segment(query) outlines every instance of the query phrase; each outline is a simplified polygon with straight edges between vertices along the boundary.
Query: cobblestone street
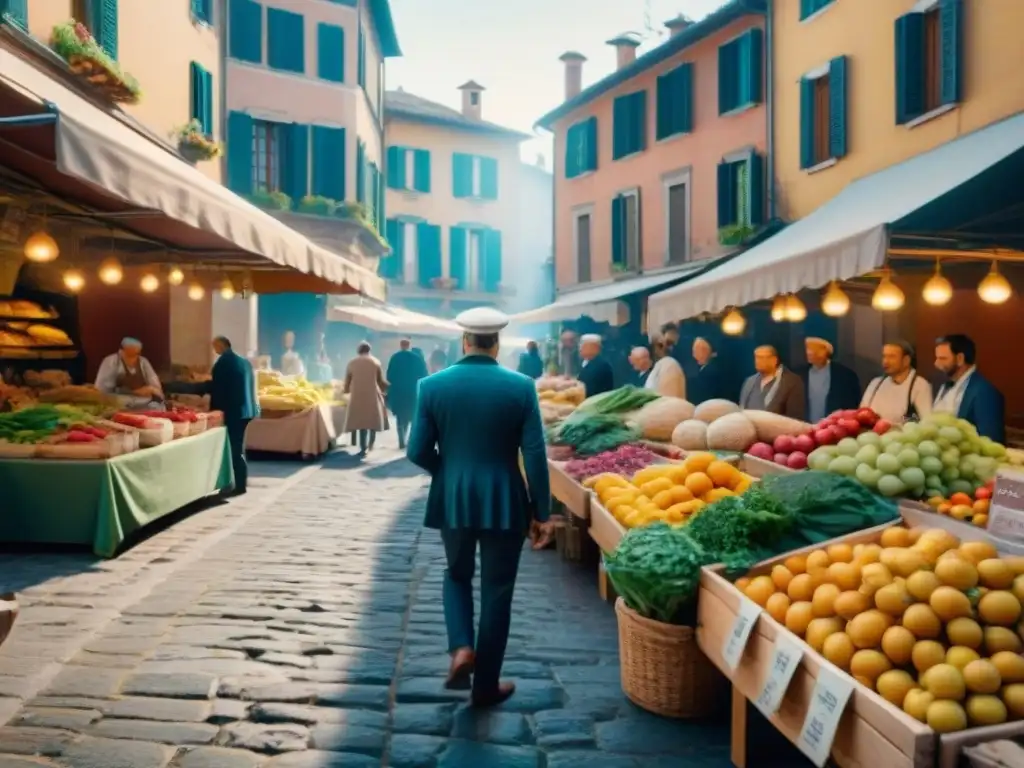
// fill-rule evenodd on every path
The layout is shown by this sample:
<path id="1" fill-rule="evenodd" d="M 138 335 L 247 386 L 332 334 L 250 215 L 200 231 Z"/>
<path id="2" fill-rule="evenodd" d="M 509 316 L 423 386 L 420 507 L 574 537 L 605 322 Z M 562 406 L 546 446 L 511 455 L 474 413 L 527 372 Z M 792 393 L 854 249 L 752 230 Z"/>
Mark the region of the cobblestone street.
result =
<path id="1" fill-rule="evenodd" d="M 493 713 L 468 710 L 464 694 L 449 694 L 442 685 L 447 666 L 440 586 L 444 564 L 438 535 L 420 528 L 426 481 L 395 451 L 383 449 L 364 465 L 339 452 L 317 466 L 256 464 L 254 490 L 248 496 L 186 518 L 138 545 L 117 560 L 99 563 L 80 555 L 0 555 L 0 585 L 17 588 L 25 610 L 0 654 L 0 768 L 198 768 L 459 767 L 544 768 L 709 768 L 728 765 L 728 719 L 707 723 L 673 722 L 645 714 L 626 702 L 619 688 L 615 611 L 599 599 L 591 571 L 565 563 L 553 552 L 525 554 L 504 675 L 518 681 L 516 696 Z"/>

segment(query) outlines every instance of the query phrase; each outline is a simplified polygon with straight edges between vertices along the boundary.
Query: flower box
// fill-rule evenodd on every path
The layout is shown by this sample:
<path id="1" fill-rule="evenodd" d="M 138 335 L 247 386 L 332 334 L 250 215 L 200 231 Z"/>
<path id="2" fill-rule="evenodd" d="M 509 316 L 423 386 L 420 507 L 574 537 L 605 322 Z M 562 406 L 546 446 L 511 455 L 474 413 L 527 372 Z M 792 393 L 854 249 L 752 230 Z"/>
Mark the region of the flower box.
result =
<path id="1" fill-rule="evenodd" d="M 54 27 L 51 33 L 50 45 L 55 52 L 67 61 L 71 72 L 104 94 L 106 98 L 115 103 L 137 104 L 141 98 L 141 90 L 137 81 L 121 69 L 119 65 L 99 44 L 86 27 L 72 19 Z"/>

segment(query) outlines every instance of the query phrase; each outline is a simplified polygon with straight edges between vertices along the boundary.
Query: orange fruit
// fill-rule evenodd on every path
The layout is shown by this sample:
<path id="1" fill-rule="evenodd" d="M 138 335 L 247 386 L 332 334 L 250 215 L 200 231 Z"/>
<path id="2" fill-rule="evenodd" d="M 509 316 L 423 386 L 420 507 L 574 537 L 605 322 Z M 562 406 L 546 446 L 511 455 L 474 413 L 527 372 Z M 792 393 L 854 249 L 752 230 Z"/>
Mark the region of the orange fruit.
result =
<path id="1" fill-rule="evenodd" d="M 710 463 L 705 471 L 716 487 L 730 489 L 734 487 L 739 478 L 739 473 L 738 469 L 728 462 L 718 460 Z"/>
<path id="2" fill-rule="evenodd" d="M 827 569 L 830 582 L 836 585 L 843 591 L 856 589 L 860 587 L 861 569 L 858 564 L 842 561 L 835 561 Z"/>
<path id="3" fill-rule="evenodd" d="M 911 545 L 911 537 L 908 529 L 901 526 L 889 528 L 882 532 L 879 542 L 882 548 L 907 547 Z"/>
<path id="4" fill-rule="evenodd" d="M 839 543 L 827 547 L 826 552 L 832 563 L 850 563 L 853 559 L 853 549 L 851 545 L 844 543 Z"/>
<path id="5" fill-rule="evenodd" d="M 776 592 L 769 597 L 766 603 L 765 608 L 767 612 L 772 618 L 781 623 L 785 622 L 788 611 L 791 605 L 791 601 L 787 595 L 781 592 Z"/>
<path id="6" fill-rule="evenodd" d="M 787 569 L 794 575 L 797 575 L 805 573 L 807 569 L 806 557 L 802 555 L 793 555 L 785 559 L 784 564 Z M 1024 563 L 1022 563 L 1022 568 L 1020 572 L 1024 574 Z"/>
<path id="7" fill-rule="evenodd" d="M 771 577 L 773 582 L 778 590 L 785 592 L 795 575 L 784 565 L 775 565 L 771 572 Z"/>
<path id="8" fill-rule="evenodd" d="M 835 602 L 840 595 L 840 591 L 839 587 L 833 584 L 828 583 L 818 586 L 815 590 L 812 599 L 813 610 L 816 617 L 826 618 L 835 616 Z"/>
<path id="9" fill-rule="evenodd" d="M 712 463 L 718 460 L 714 454 L 706 452 L 696 452 L 688 455 L 684 463 L 686 470 L 690 473 L 704 473 Z"/>
<path id="10" fill-rule="evenodd" d="M 953 505 L 972 505 L 973 501 L 968 494 L 961 492 L 953 493 L 949 498 L 949 502 Z"/>
<path id="11" fill-rule="evenodd" d="M 691 492 L 696 497 L 702 497 L 714 488 L 711 478 L 702 472 L 693 472 L 687 476 L 684 484 Z"/>
<path id="12" fill-rule="evenodd" d="M 805 634 L 810 623 L 814 619 L 811 603 L 806 601 L 792 602 L 790 606 L 787 610 L 784 623 L 787 629 L 794 634 L 802 638 Z"/>
<path id="13" fill-rule="evenodd" d="M 762 607 L 765 607 L 769 598 L 775 593 L 775 586 L 770 577 L 762 575 L 754 578 L 744 591 L 746 596 Z"/>
<path id="14" fill-rule="evenodd" d="M 807 555 L 806 562 L 807 571 L 817 568 L 825 569 L 832 563 L 827 553 L 823 550 L 818 549 Z"/>
<path id="15" fill-rule="evenodd" d="M 793 602 L 810 602 L 814 593 L 814 583 L 810 574 L 803 573 L 793 577 L 788 586 L 787 590 L 787 594 Z"/>
<path id="16" fill-rule="evenodd" d="M 671 493 L 673 504 L 682 503 L 693 500 L 694 497 L 691 491 L 683 484 L 673 486 L 668 493 Z"/>

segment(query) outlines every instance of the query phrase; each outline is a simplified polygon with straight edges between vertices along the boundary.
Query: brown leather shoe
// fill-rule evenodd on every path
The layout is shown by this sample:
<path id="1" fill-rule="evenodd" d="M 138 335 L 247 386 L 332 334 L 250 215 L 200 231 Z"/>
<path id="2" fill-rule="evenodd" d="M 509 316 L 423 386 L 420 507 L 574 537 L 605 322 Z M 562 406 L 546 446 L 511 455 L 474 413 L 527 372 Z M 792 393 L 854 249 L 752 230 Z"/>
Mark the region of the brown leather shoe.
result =
<path id="1" fill-rule="evenodd" d="M 497 706 L 503 703 L 511 697 L 515 691 L 515 684 L 510 681 L 503 681 L 499 683 L 497 690 L 489 693 L 478 693 L 474 692 L 471 698 L 471 705 L 476 708 L 489 708 Z"/>
<path id="2" fill-rule="evenodd" d="M 473 650 L 468 648 L 461 648 L 453 653 L 449 672 L 444 687 L 449 690 L 470 690 L 475 663 L 475 654 Z"/>

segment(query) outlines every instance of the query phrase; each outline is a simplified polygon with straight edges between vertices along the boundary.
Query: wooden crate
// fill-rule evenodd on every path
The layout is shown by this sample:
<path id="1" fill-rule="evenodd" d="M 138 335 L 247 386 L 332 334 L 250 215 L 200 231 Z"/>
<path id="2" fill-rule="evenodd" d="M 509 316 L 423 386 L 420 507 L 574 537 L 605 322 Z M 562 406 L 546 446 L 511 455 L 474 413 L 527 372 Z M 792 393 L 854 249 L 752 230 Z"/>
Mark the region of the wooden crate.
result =
<path id="1" fill-rule="evenodd" d="M 1024 544 L 1007 540 L 994 536 L 985 529 L 970 524 L 947 516 L 938 514 L 926 504 L 920 502 L 908 500 L 899 500 L 899 509 L 911 525 L 945 529 L 957 537 L 989 542 L 1004 554 L 1013 555 L 1024 555 Z"/>
<path id="2" fill-rule="evenodd" d="M 627 531 L 602 504 L 594 497 L 591 502 L 590 513 L 590 524 L 589 533 L 590 537 L 603 552 L 613 552 Z"/>
<path id="3" fill-rule="evenodd" d="M 856 683 L 836 733 L 831 757 L 842 768 L 956 768 L 962 747 L 999 738 L 1024 735 L 1024 722 L 1010 723 L 989 728 L 978 728 L 941 736 L 862 685 Z M 698 609 L 698 643 L 707 656 L 730 680 L 733 686 L 732 751 L 734 765 L 746 767 L 746 702 L 758 699 L 772 661 L 774 641 L 779 632 L 789 632 L 766 613 L 761 613 L 739 664 L 735 670 L 729 670 L 723 660 L 722 651 L 739 610 L 741 598 L 739 591 L 721 575 L 722 566 L 711 566 L 702 570 Z M 784 697 L 779 711 L 770 719 L 774 726 L 793 743 L 797 742 L 807 713 L 818 672 L 824 666 L 837 669 L 797 637 L 793 639 L 803 647 L 803 658 Z M 797 551 L 804 554 L 840 541 L 852 544 L 877 541 L 883 530 L 900 523 L 893 522 Z M 934 527 L 931 513 L 901 508 L 902 520 L 908 525 Z M 787 553 L 760 564 L 751 571 L 755 575 L 770 572 L 771 567 L 794 553 Z M 960 538 L 967 540 L 986 539 L 984 531 L 967 525 Z"/>
<path id="4" fill-rule="evenodd" d="M 759 479 L 772 474 L 790 474 L 797 471 L 763 459 L 748 454 L 744 454 L 740 457 L 738 465 L 739 469 L 754 477 Z"/>
<path id="5" fill-rule="evenodd" d="M 548 461 L 551 492 L 553 497 L 563 504 L 572 515 L 584 520 L 589 518 L 590 512 L 591 492 L 568 475 L 565 471 L 565 462 Z"/>

